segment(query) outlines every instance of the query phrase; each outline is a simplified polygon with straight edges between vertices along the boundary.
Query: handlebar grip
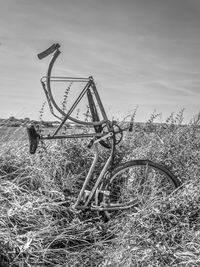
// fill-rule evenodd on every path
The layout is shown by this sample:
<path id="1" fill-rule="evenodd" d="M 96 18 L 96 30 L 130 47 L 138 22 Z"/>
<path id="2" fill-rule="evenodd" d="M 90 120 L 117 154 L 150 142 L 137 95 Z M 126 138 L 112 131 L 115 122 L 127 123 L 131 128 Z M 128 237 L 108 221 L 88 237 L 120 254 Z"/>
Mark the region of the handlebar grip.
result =
<path id="1" fill-rule="evenodd" d="M 61 46 L 57 43 L 58 44 L 54 44 L 42 52 L 37 55 L 40 60 L 44 58 L 45 57 L 46 57 L 52 53 L 60 47 Z"/>
<path id="2" fill-rule="evenodd" d="M 29 152 L 30 150 L 30 154 L 35 154 L 36 150 L 38 146 L 38 141 L 39 143 L 40 136 L 36 131 L 34 126 L 32 125 L 31 125 L 27 127 L 27 131 L 29 139 L 30 148 Z"/>

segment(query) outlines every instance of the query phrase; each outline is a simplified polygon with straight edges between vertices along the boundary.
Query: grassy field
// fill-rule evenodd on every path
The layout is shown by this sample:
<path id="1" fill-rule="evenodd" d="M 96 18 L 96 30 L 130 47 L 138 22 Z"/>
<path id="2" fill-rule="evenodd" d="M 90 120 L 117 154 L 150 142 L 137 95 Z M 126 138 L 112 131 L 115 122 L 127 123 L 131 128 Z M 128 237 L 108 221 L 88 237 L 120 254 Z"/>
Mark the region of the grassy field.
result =
<path id="1" fill-rule="evenodd" d="M 175 193 L 164 199 L 158 200 L 152 205 L 148 205 L 136 213 L 128 214 L 114 218 L 107 223 L 102 222 L 95 212 L 77 213 L 69 209 L 67 201 L 73 201 L 79 190 L 92 160 L 92 151 L 87 149 L 88 140 L 85 142 L 78 140 L 47 142 L 45 146 L 41 146 L 35 155 L 29 155 L 27 138 L 25 128 L 8 128 L 1 126 L 0 131 L 0 267 L 47 266 L 124 266 L 200 266 L 200 148 L 200 122 L 198 118 L 185 127 L 181 125 L 182 119 L 179 113 L 177 116 L 170 115 L 165 124 L 154 126 L 152 117 L 143 127 L 135 126 L 132 134 L 126 135 L 118 148 L 118 155 L 120 159 L 123 155 L 124 160 L 140 158 L 147 158 L 165 164 L 182 181 L 182 187 Z M 100 166 L 106 156 L 107 151 L 102 148 Z"/>

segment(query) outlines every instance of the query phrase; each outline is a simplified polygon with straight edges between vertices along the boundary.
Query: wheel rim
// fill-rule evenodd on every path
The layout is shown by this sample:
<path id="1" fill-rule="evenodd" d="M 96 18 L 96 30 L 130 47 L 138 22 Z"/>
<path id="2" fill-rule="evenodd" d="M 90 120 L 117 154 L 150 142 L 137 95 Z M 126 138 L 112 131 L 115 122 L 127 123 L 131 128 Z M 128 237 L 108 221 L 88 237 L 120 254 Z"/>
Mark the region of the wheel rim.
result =
<path id="1" fill-rule="evenodd" d="M 138 165 L 128 166 L 120 170 L 113 175 L 109 183 L 105 189 L 110 191 L 110 200 L 112 204 L 120 204 L 128 208 L 131 206 L 141 208 L 149 204 L 159 198 L 160 199 L 173 192 L 176 187 L 171 177 L 166 173 L 162 170 L 150 165 L 149 163 Z"/>

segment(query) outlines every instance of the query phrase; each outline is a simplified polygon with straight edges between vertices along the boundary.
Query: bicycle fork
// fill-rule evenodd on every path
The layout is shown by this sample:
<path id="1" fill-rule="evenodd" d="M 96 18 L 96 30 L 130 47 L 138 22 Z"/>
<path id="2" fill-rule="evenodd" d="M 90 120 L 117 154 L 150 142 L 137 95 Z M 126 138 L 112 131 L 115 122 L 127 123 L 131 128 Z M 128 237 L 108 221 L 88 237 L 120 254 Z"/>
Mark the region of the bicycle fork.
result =
<path id="1" fill-rule="evenodd" d="M 98 160 L 99 156 L 98 147 L 98 143 L 102 140 L 113 136 L 113 133 L 111 132 L 106 135 L 94 141 L 93 145 L 94 147 L 94 158 L 91 166 L 85 180 L 77 199 L 75 204 L 73 206 L 74 209 L 87 209 L 95 193 L 98 189 L 98 187 L 100 184 L 108 168 L 111 163 L 113 158 L 114 146 L 114 139 L 113 141 L 111 137 L 111 141 L 113 144 L 111 153 L 105 165 L 96 181 L 94 186 L 91 191 L 86 190 L 86 188 L 91 178 L 93 172 Z M 83 205 L 79 205 L 82 200 L 84 203 Z"/>

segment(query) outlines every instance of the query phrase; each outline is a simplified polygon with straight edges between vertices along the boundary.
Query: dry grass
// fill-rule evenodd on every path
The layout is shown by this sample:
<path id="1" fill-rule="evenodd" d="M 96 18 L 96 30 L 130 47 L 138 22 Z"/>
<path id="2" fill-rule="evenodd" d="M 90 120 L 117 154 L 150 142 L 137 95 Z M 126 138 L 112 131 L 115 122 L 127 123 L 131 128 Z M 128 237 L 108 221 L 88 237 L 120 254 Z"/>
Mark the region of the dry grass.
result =
<path id="1" fill-rule="evenodd" d="M 200 218 L 200 181 L 200 138 L 199 123 L 194 121 L 188 126 L 178 125 L 182 118 L 169 117 L 167 124 L 154 127 L 152 116 L 146 126 L 138 128 L 132 135 L 126 135 L 118 151 L 118 159 L 124 156 L 124 160 L 136 158 L 147 158 L 166 164 L 179 178 L 183 184 L 179 190 L 164 200 L 157 200 L 135 214 L 125 214 L 104 224 L 95 212 L 77 213 L 71 210 L 66 200 L 73 202 L 92 160 L 92 154 L 83 141 L 71 140 L 63 143 L 58 142 L 48 143 L 45 149 L 41 147 L 36 155 L 30 156 L 28 152 L 27 138 L 24 128 L 8 129 L 1 129 L 0 152 L 0 266 L 6 267 L 39 266 L 156 266 L 200 266 L 200 230 L 199 226 Z M 101 150 L 101 162 L 106 157 L 106 150 Z"/>

